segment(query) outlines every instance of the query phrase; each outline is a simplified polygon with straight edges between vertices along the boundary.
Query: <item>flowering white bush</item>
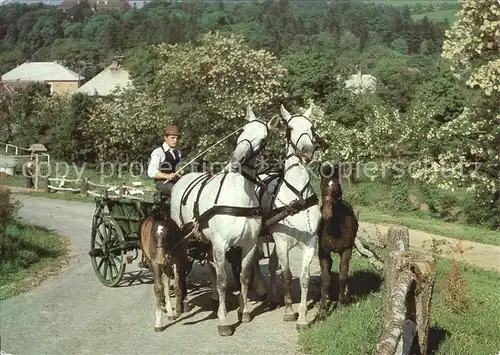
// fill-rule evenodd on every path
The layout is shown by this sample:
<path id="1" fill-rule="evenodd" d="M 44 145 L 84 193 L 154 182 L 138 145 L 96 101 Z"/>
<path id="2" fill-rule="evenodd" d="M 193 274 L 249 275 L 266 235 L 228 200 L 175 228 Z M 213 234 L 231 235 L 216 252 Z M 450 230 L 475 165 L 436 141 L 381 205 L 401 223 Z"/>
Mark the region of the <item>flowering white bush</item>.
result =
<path id="1" fill-rule="evenodd" d="M 347 129 L 340 124 L 327 118 L 321 108 L 313 106 L 313 116 L 317 131 L 330 145 L 325 152 L 319 155 L 319 160 L 353 164 L 371 161 L 381 161 L 380 166 L 404 173 L 408 177 L 424 182 L 435 184 L 443 188 L 452 190 L 460 185 L 475 189 L 480 187 L 491 192 L 498 191 L 498 178 L 490 174 L 490 169 L 494 168 L 488 160 L 493 156 L 498 162 L 498 134 L 481 134 L 482 130 L 488 124 L 487 120 L 471 122 L 470 117 L 475 114 L 470 110 L 466 110 L 456 119 L 440 126 L 432 119 L 433 113 L 423 105 L 417 105 L 413 111 L 404 116 L 397 112 L 378 107 L 374 108 L 373 113 L 367 120 L 366 126 L 362 129 Z"/>
<path id="2" fill-rule="evenodd" d="M 152 144 L 148 141 L 162 136 L 162 128 L 168 123 L 178 124 L 183 132 L 183 142 L 195 150 L 200 151 L 245 123 L 246 104 L 251 104 L 259 117 L 258 110 L 266 108 L 274 98 L 284 95 L 280 81 L 287 72 L 270 53 L 260 50 L 253 50 L 244 44 L 242 36 L 223 37 L 217 34 L 208 34 L 203 37 L 200 45 L 184 44 L 177 45 L 162 44 L 155 47 L 162 59 L 157 76 L 149 87 L 140 86 L 127 91 L 124 95 L 115 97 L 110 101 L 103 102 L 100 108 L 88 122 L 88 129 L 95 137 L 101 159 L 117 158 L 126 159 L 132 155 L 136 155 Z M 216 159 L 227 153 L 228 146 L 233 147 L 234 140 L 230 139 L 225 146 L 217 147 L 204 157 L 210 160 Z"/>

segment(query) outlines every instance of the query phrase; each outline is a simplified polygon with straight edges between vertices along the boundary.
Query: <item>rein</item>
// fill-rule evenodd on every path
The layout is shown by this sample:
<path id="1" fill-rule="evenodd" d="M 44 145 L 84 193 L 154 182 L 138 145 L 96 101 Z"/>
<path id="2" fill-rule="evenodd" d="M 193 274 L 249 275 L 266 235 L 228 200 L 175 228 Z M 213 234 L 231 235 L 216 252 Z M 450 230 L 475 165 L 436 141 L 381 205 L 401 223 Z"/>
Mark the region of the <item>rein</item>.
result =
<path id="1" fill-rule="evenodd" d="M 221 143 L 230 137 L 238 132 L 243 129 L 243 126 L 237 129 L 224 137 L 210 146 L 206 149 L 198 154 L 196 156 L 186 163 L 174 173 L 173 177 L 174 177 L 181 172 L 189 165 L 195 161 L 197 159 L 209 151 L 213 148 Z M 169 180 L 165 180 L 164 183 L 168 182 L 170 179 Z"/>

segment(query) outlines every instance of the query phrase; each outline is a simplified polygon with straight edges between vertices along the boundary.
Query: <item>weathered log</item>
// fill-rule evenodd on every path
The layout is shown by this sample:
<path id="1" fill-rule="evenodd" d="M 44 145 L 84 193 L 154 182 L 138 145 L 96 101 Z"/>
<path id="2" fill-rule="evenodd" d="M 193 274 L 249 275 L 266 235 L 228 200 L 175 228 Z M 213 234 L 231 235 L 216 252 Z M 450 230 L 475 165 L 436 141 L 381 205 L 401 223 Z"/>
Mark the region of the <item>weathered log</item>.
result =
<path id="1" fill-rule="evenodd" d="M 384 319 L 384 332 L 376 348 L 375 355 L 391 355 L 395 354 L 397 348 L 401 338 L 403 326 L 407 315 L 406 301 L 408 297 L 411 286 L 415 276 L 411 270 L 405 270 L 397 275 L 391 290 L 391 296 L 387 301 L 389 308 Z"/>
<path id="2" fill-rule="evenodd" d="M 365 247 L 360 239 L 356 238 L 355 241 L 355 245 L 357 250 L 360 254 L 361 255 L 367 257 L 370 263 L 376 267 L 377 269 L 382 270 L 384 267 L 383 263 L 382 263 L 372 251 Z"/>
<path id="3" fill-rule="evenodd" d="M 401 284 L 400 275 L 411 272 L 415 281 L 415 283 L 406 299 L 405 317 L 402 320 L 409 319 L 417 323 L 417 332 L 421 353 L 425 355 L 427 347 L 429 320 L 429 314 L 431 298 L 435 279 L 436 271 L 435 259 L 430 255 L 418 252 L 400 251 L 391 251 L 385 263 L 384 280 L 387 300 L 383 325 L 385 330 L 390 326 L 392 335 L 394 331 L 393 304 L 395 290 L 402 288 Z M 401 321 L 401 328 L 403 324 Z M 396 341 L 396 348 L 398 344 Z"/>
<path id="4" fill-rule="evenodd" d="M 408 228 L 402 227 L 390 227 L 387 233 L 386 240 L 386 247 L 389 252 L 396 250 L 405 251 L 409 250 L 409 232 Z"/>
<path id="5" fill-rule="evenodd" d="M 413 262 L 412 269 L 413 272 L 417 281 L 415 292 L 415 320 L 417 324 L 416 330 L 418 335 L 418 340 L 420 347 L 421 354 L 427 354 L 428 335 L 430 315 L 429 316 L 430 310 L 432 295 L 436 277 L 436 262 L 432 255 L 420 254 L 422 256 Z"/>

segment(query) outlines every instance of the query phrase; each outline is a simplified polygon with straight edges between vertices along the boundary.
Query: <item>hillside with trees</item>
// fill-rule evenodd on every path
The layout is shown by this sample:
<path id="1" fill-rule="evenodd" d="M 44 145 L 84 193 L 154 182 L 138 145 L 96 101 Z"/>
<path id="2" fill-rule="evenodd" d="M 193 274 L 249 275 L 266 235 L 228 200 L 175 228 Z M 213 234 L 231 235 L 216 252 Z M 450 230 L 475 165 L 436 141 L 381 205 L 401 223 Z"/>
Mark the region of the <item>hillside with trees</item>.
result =
<path id="1" fill-rule="evenodd" d="M 0 7 L 1 68 L 2 74 L 26 61 L 59 61 L 76 72 L 83 71 L 87 80 L 98 73 L 118 54 L 122 55 L 134 81 L 134 88 L 117 97 L 97 98 L 81 95 L 50 97 L 45 88 L 34 86 L 15 95 L 2 93 L 1 140 L 24 146 L 35 140 L 45 144 L 58 159 L 98 165 L 102 161 L 145 161 L 157 140 L 160 129 L 167 122 L 179 123 L 186 133 L 183 142 L 186 152 L 197 151 L 241 124 L 242 113 L 247 103 L 251 103 L 262 118 L 275 115 L 281 102 L 294 111 L 313 102 L 318 131 L 331 146 L 321 158 L 343 164 L 379 162 L 378 172 L 389 171 L 388 176 L 351 178 L 350 200 L 357 204 L 421 213 L 423 204 L 432 217 L 500 228 L 500 204 L 498 178 L 499 118 L 498 43 L 494 38 L 499 14 L 494 0 L 465 0 L 453 26 L 446 21 L 414 20 L 415 9 L 408 6 L 395 7 L 374 3 L 335 1 L 314 2 L 270 1 L 260 2 L 207 2 L 151 3 L 141 9 L 95 13 L 85 1 L 64 13 L 52 6 L 12 4 Z M 376 89 L 355 94 L 344 84 L 354 75 L 369 75 L 375 79 Z M 276 157 L 282 148 L 283 133 L 278 130 L 276 136 L 266 154 Z M 205 158 L 213 161 L 226 155 L 228 147 L 222 147 Z M 368 193 L 375 187 L 388 193 L 383 199 Z M 412 174 L 397 178 L 402 166 Z"/>

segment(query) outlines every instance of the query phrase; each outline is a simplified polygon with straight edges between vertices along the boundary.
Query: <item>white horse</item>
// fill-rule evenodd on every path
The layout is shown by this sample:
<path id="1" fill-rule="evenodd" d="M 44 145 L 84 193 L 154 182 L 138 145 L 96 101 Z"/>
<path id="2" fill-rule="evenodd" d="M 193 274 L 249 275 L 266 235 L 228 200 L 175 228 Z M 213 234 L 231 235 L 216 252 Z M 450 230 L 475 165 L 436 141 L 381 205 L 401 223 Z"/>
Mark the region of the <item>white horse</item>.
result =
<path id="1" fill-rule="evenodd" d="M 309 173 L 306 166 L 312 159 L 314 153 L 317 136 L 314 132 L 313 125 L 310 119 L 312 106 L 301 115 L 291 115 L 281 104 L 281 114 L 287 125 L 287 155 L 285 161 L 283 177 L 276 175 L 261 176 L 265 179 L 269 177 L 261 201 L 265 215 L 276 213 L 294 200 L 298 200 L 300 212 L 289 216 L 267 228 L 267 233 L 273 237 L 275 246 L 269 258 L 270 284 L 271 282 L 270 303 L 278 303 L 276 285 L 276 273 L 278 261 L 282 268 L 285 307 L 284 314 L 284 321 L 295 321 L 295 315 L 292 305 L 291 285 L 292 277 L 289 264 L 289 250 L 298 245 L 302 252 L 302 263 L 300 279 L 301 295 L 297 324 L 298 330 L 308 327 L 307 314 L 307 299 L 310 277 L 310 265 L 313 258 L 318 239 L 317 230 L 321 217 L 321 213 L 316 195 L 310 183 Z"/>
<path id="2" fill-rule="evenodd" d="M 241 247 L 242 251 L 240 308 L 238 312 L 241 316 L 243 322 L 249 322 L 251 319 L 247 302 L 248 287 L 253 258 L 262 224 L 262 209 L 255 191 L 256 186 L 254 160 L 263 148 L 269 135 L 269 129 L 276 126 L 279 121 L 279 116 L 274 117 L 267 123 L 256 118 L 251 108 L 247 106 L 246 124 L 237 140 L 237 145 L 223 171 L 212 176 L 207 173 L 189 173 L 180 178 L 173 188 L 171 195 L 171 218 L 180 227 L 191 222 L 199 223 L 200 237 L 211 244 L 213 260 L 206 264 L 211 268 L 212 284 L 212 300 L 219 300 L 218 313 L 219 322 L 218 331 L 221 336 L 232 335 L 234 331 L 226 317 L 227 313 L 225 300 L 227 283 L 227 277 L 225 269 L 225 254 L 229 247 L 236 246 Z M 261 285 L 262 289 L 266 292 L 265 285 Z"/>

